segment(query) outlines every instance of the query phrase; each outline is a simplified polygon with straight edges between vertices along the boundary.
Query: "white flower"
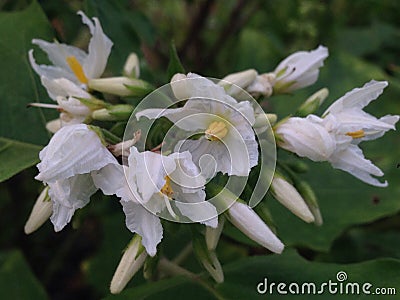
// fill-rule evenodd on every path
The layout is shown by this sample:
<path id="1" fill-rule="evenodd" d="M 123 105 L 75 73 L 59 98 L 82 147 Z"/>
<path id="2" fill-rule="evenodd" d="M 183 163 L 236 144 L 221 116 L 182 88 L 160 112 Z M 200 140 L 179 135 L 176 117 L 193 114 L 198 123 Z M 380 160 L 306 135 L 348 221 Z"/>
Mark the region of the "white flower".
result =
<path id="1" fill-rule="evenodd" d="M 108 56 L 110 55 L 112 44 L 111 40 L 105 35 L 98 19 L 93 17 L 93 22 L 81 11 L 77 12 L 82 18 L 82 22 L 88 26 L 92 37 L 90 40 L 87 53 L 76 47 L 58 43 L 50 43 L 43 40 L 35 39 L 31 43 L 38 45 L 42 50 L 46 52 L 50 60 L 53 64 L 52 66 L 40 65 L 36 64 L 33 54 L 33 50 L 29 50 L 29 57 L 32 67 L 39 76 L 43 76 L 52 79 L 65 78 L 79 85 L 81 84 L 86 85 L 89 79 L 101 77 L 107 64 Z"/>
<path id="2" fill-rule="evenodd" d="M 196 134 L 200 133 L 204 135 L 197 140 L 185 140 L 177 144 L 175 151 L 183 152 L 187 150 L 192 154 L 193 160 L 198 166 L 202 164 L 202 157 L 206 158 L 211 156 L 216 163 L 213 167 L 207 167 L 203 170 L 205 177 L 212 177 L 215 171 L 220 171 L 229 175 L 247 176 L 251 168 L 258 164 L 258 147 L 252 126 L 255 122 L 254 110 L 251 104 L 247 101 L 238 102 L 226 93 L 223 88 L 203 77 L 189 73 L 186 79 L 173 82 L 172 88 L 177 97 L 190 97 L 182 108 L 170 109 L 147 109 L 135 114 L 138 119 L 142 116 L 152 119 L 165 117 L 172 121 L 180 129 Z"/>
<path id="3" fill-rule="evenodd" d="M 311 115 L 306 118 L 290 118 L 278 126 L 276 130 L 279 145 L 285 149 L 315 161 L 329 161 L 333 167 L 347 172 L 369 184 L 384 187 L 388 185 L 386 181 L 382 183 L 372 176 L 384 176 L 383 172 L 364 157 L 362 150 L 357 146 L 360 142 L 379 138 L 388 130 L 395 129 L 395 125 L 399 119 L 399 116 L 388 115 L 379 119 L 361 110 L 368 104 L 379 96 L 387 85 L 387 82 L 370 81 L 361 88 L 357 88 L 346 94 L 331 105 L 324 114 L 324 119 Z"/>
<path id="4" fill-rule="evenodd" d="M 198 222 L 213 227 L 217 227 L 217 212 L 214 206 L 205 201 L 204 180 L 200 175 L 198 168 L 192 163 L 190 152 L 174 153 L 168 156 L 148 151 L 139 153 L 133 145 L 128 160 L 128 166 L 115 169 L 107 175 L 103 173 L 103 177 L 99 179 L 93 174 L 95 184 L 106 194 L 115 194 L 121 198 L 121 203 L 126 216 L 126 224 L 129 230 L 141 236 L 143 245 L 150 256 L 155 256 L 156 248 L 163 235 L 163 229 L 159 218 L 156 214 L 163 215 L 182 220 L 186 218 L 194 222 Z"/>
<path id="5" fill-rule="evenodd" d="M 61 230 L 71 219 L 76 209 L 81 208 L 89 202 L 90 197 L 97 189 L 94 185 L 90 172 L 97 170 L 102 170 L 106 169 L 111 165 L 119 164 L 117 161 L 101 142 L 96 133 L 88 128 L 86 124 L 78 124 L 64 127 L 57 131 L 48 144 L 39 154 L 41 162 L 37 165 L 39 172 L 35 179 L 42 181 L 49 186 L 49 195 L 52 201 L 53 209 L 53 213 L 51 219 L 57 231 Z"/>
<path id="6" fill-rule="evenodd" d="M 89 79 L 100 77 L 104 71 L 111 49 L 113 43 L 104 33 L 98 19 L 93 17 L 93 23 L 82 11 L 77 12 L 82 18 L 82 22 L 88 26 L 92 36 L 88 48 L 88 53 L 76 47 L 56 42 L 50 43 L 43 40 L 37 39 L 32 40 L 32 43 L 38 45 L 47 54 L 49 59 L 54 64 L 50 66 L 37 64 L 33 56 L 33 50 L 29 50 L 29 57 L 32 67 L 39 76 L 43 76 L 49 79 L 55 79 L 64 78 L 69 80 L 78 85 L 86 85 Z"/>
<path id="7" fill-rule="evenodd" d="M 286 93 L 311 85 L 317 81 L 319 73 L 319 68 L 323 66 L 323 62 L 328 56 L 328 49 L 320 45 L 317 49 L 310 51 L 301 51 L 293 53 L 281 62 L 279 64 L 274 71 L 275 77 L 275 81 L 273 86 L 274 90 L 274 93 Z"/>
<path id="8" fill-rule="evenodd" d="M 38 45 L 48 56 L 53 65 L 38 65 L 35 60 L 33 54 L 33 48 L 29 52 L 29 59 L 32 67 L 39 76 L 50 97 L 58 103 L 60 114 L 60 118 L 51 122 L 47 127 L 51 132 L 55 132 L 62 126 L 81 123 L 85 121 L 90 117 L 91 111 L 87 106 L 81 103 L 77 98 L 88 99 L 92 98 L 90 94 L 86 92 L 88 83 L 90 79 L 97 78 L 101 76 L 105 69 L 112 45 L 111 41 L 104 33 L 98 19 L 93 17 L 93 22 L 80 10 L 77 14 L 81 15 L 83 23 L 87 25 L 92 35 L 88 48 L 88 53 L 76 47 L 56 42 L 50 43 L 43 40 L 37 39 L 32 40 L 32 43 Z"/>

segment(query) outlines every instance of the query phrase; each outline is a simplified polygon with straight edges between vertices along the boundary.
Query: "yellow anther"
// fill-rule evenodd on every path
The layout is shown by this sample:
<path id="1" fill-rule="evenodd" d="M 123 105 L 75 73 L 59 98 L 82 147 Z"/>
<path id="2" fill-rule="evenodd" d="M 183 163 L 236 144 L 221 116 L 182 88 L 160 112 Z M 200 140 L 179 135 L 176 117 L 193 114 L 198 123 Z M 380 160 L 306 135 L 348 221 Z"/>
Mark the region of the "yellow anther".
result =
<path id="1" fill-rule="evenodd" d="M 354 139 L 361 138 L 365 136 L 365 132 L 362 130 L 358 130 L 353 132 L 348 132 L 345 134 L 353 138 Z"/>
<path id="2" fill-rule="evenodd" d="M 172 198 L 173 193 L 174 193 L 171 186 L 171 181 L 169 177 L 167 176 L 165 176 L 166 183 L 164 185 L 161 189 L 160 192 L 165 195 L 169 198 Z"/>
<path id="3" fill-rule="evenodd" d="M 213 141 L 220 140 L 226 136 L 228 132 L 225 122 L 221 121 L 215 121 L 211 123 L 205 132 L 205 135 L 208 140 Z"/>
<path id="4" fill-rule="evenodd" d="M 75 56 L 68 56 L 66 59 L 66 61 L 70 68 L 77 78 L 81 83 L 86 84 L 88 83 L 88 79 L 85 74 L 82 66 L 79 62 Z"/>

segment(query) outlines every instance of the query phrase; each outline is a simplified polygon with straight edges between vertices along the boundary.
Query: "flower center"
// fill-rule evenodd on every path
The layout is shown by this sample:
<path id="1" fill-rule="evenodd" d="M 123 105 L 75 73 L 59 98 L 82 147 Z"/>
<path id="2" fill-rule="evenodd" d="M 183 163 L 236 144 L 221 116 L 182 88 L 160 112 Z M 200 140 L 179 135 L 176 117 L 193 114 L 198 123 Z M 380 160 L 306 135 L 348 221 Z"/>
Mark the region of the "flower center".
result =
<path id="1" fill-rule="evenodd" d="M 70 68 L 77 78 L 81 83 L 86 84 L 88 83 L 88 79 L 85 74 L 82 66 L 79 62 L 75 56 L 68 56 L 66 59 L 66 61 Z"/>
<path id="2" fill-rule="evenodd" d="M 160 192 L 165 195 L 169 198 L 171 199 L 174 192 L 173 191 L 171 185 L 171 178 L 170 180 L 169 176 L 165 176 L 166 183 L 164 185 L 161 189 Z"/>
<path id="3" fill-rule="evenodd" d="M 345 134 L 353 138 L 354 139 L 361 138 L 365 136 L 365 132 L 362 130 L 358 130 L 353 132 L 348 132 Z"/>
<path id="4" fill-rule="evenodd" d="M 211 123 L 205 132 L 205 135 L 208 140 L 213 141 L 220 140 L 226 136 L 228 132 L 225 122 L 221 121 L 215 121 Z"/>

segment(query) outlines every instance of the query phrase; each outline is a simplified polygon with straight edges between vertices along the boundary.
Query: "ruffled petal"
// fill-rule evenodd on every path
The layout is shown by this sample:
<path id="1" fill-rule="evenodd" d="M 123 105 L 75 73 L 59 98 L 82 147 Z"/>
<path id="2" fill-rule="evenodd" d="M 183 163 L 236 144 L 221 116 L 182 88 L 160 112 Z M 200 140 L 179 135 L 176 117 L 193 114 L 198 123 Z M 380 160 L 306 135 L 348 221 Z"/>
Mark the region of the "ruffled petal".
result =
<path id="1" fill-rule="evenodd" d="M 156 246 L 161 242 L 163 235 L 163 229 L 160 221 L 158 217 L 154 215 L 149 212 L 139 204 L 136 204 L 130 201 L 120 201 L 123 207 L 123 210 L 126 216 L 126 226 L 131 232 L 139 234 L 142 238 L 142 244 L 145 248 L 147 253 L 151 256 L 155 255 L 157 251 Z"/>
<path id="2" fill-rule="evenodd" d="M 89 129 L 87 125 L 83 124 L 77 124 L 64 127 L 57 131 L 48 144 L 39 154 L 41 161 L 37 166 L 40 173 L 34 178 L 46 182 L 54 182 L 60 179 L 65 179 L 78 174 L 83 174 L 100 169 L 109 164 L 119 164 L 115 158 L 104 146 L 95 132 Z"/>
<path id="3" fill-rule="evenodd" d="M 55 231 L 60 231 L 69 223 L 76 210 L 83 207 L 88 204 L 91 196 L 95 193 L 97 189 L 94 185 L 91 177 L 88 173 L 83 175 L 77 175 L 67 179 L 58 180 L 49 184 L 49 195 L 53 204 L 53 213 L 51 217 L 51 220 L 54 226 Z"/>
<path id="4" fill-rule="evenodd" d="M 103 73 L 107 64 L 108 58 L 110 54 L 113 43 L 104 33 L 100 23 L 97 18 L 93 18 L 94 23 L 81 11 L 78 12 L 82 19 L 82 22 L 88 26 L 91 33 L 92 37 L 89 43 L 88 50 L 88 54 L 85 60 L 82 65 L 86 76 L 90 79 L 99 78 Z"/>

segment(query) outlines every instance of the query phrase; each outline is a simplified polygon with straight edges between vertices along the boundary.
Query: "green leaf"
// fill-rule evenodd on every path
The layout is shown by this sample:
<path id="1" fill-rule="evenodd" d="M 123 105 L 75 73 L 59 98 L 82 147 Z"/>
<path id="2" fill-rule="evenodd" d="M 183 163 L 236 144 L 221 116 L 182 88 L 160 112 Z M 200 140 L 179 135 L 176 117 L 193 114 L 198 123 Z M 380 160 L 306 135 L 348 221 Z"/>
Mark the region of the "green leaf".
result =
<path id="1" fill-rule="evenodd" d="M 33 71 L 28 60 L 28 52 L 30 48 L 33 48 L 31 42 L 32 38 L 39 38 L 51 40 L 51 28 L 45 15 L 36 1 L 32 1 L 31 5 L 24 10 L 10 13 L 0 12 L 0 71 L 0 92 L 1 96 L 0 105 L 0 136 L 38 144 L 44 144 L 48 140 L 49 135 L 45 128 L 45 123 L 49 118 L 45 116 L 40 109 L 35 108 L 27 109 L 26 107 L 28 103 L 38 101 L 43 102 L 44 99 L 49 99 L 45 91 L 40 85 L 38 76 Z"/>
<path id="2" fill-rule="evenodd" d="M 9 252 L 0 252 L 0 299 L 19 299 L 21 300 L 26 299 L 32 300 L 37 299 L 48 299 L 46 292 L 32 273 L 29 266 L 22 255 L 19 251 L 13 251 Z"/>
<path id="3" fill-rule="evenodd" d="M 170 46 L 170 59 L 169 64 L 167 70 L 167 75 L 169 80 L 177 73 L 181 73 L 185 74 L 186 73 L 184 68 L 182 65 L 177 52 L 175 45 L 173 41 L 171 41 Z"/>
<path id="4" fill-rule="evenodd" d="M 39 160 L 38 154 L 42 148 L 41 146 L 19 142 L 12 140 L 0 137 L 0 182 L 8 179 L 19 172 L 36 164 Z"/>

